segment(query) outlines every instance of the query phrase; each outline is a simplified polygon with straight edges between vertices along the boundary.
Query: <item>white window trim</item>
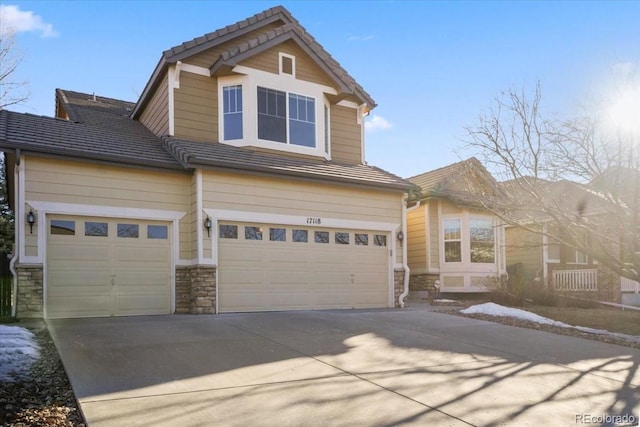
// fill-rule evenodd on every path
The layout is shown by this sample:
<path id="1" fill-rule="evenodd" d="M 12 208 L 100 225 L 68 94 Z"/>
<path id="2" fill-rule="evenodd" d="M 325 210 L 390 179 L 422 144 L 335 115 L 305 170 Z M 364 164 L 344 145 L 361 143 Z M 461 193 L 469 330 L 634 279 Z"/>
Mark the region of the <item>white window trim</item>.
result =
<path id="1" fill-rule="evenodd" d="M 290 76 L 294 78 L 296 77 L 296 60 L 295 56 L 291 55 L 281 52 L 279 52 L 279 74 L 287 76 Z M 283 63 L 283 58 L 287 58 L 291 59 L 292 63 L 292 74 L 285 73 L 284 74 L 282 65 Z"/>
<path id="2" fill-rule="evenodd" d="M 439 226 L 440 270 L 441 273 L 465 272 L 463 273 L 497 273 L 499 270 L 499 263 L 502 256 L 498 243 L 497 227 L 495 218 L 489 215 L 485 215 L 478 213 L 473 213 L 465 210 L 458 213 L 444 214 L 440 215 Z M 470 243 L 470 219 L 485 219 L 491 221 L 494 227 L 494 263 L 483 263 L 471 262 Z M 445 262 L 444 221 L 448 219 L 459 219 L 461 222 L 461 242 L 462 261 L 458 262 Z"/>
<path id="3" fill-rule="evenodd" d="M 222 143 L 238 147 L 253 146 L 273 150 L 320 157 L 330 160 L 330 154 L 325 152 L 324 106 L 328 107 L 330 112 L 330 104 L 324 94 L 335 94 L 336 90 L 330 87 L 309 82 L 298 80 L 287 74 L 279 75 L 249 68 L 242 66 L 235 66 L 234 71 L 244 75 L 226 76 L 218 77 L 218 140 Z M 257 112 L 257 90 L 258 86 L 281 91 L 287 92 L 287 109 L 288 107 L 288 94 L 292 93 L 314 98 L 316 102 L 315 108 L 316 148 L 299 146 L 291 144 L 258 139 Z M 243 119 L 243 139 L 224 141 L 224 129 L 223 86 L 242 85 Z M 329 132 L 329 147 L 331 146 L 330 131 Z M 289 119 L 287 114 L 287 128 Z"/>
<path id="4" fill-rule="evenodd" d="M 545 264 L 547 263 L 551 263 L 556 264 L 560 263 L 560 259 L 558 258 L 550 258 L 549 255 L 549 246 L 553 244 L 549 242 L 549 237 L 545 234 L 542 235 L 543 247 L 543 257 Z M 547 230 L 547 226 L 545 223 L 543 230 L 544 234 L 545 233 L 549 230 Z"/>
<path id="5" fill-rule="evenodd" d="M 461 216 L 450 216 L 442 219 L 442 259 L 445 264 L 461 264 L 465 262 L 465 247 L 464 243 L 465 239 L 464 226 L 464 222 Z M 458 220 L 460 227 L 460 239 L 453 239 L 445 240 L 445 222 L 449 220 Z M 446 261 L 446 242 L 460 242 L 461 254 L 460 261 Z"/>

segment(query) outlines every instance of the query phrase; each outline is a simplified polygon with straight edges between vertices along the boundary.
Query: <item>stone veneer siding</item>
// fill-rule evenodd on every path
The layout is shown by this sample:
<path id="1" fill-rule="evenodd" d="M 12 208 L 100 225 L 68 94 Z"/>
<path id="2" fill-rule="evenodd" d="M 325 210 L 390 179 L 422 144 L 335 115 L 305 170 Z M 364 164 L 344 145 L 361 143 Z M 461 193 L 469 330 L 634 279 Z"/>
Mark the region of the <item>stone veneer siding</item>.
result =
<path id="1" fill-rule="evenodd" d="M 427 291 L 431 294 L 435 289 L 434 285 L 435 281 L 440 279 L 440 276 L 437 274 L 411 274 L 410 278 L 409 287 L 410 291 Z"/>
<path id="2" fill-rule="evenodd" d="M 17 299 L 16 316 L 21 319 L 24 318 L 44 318 L 43 307 L 43 269 L 42 265 L 16 265 L 16 270 L 18 278 L 17 289 Z"/>
<path id="3" fill-rule="evenodd" d="M 394 306 L 398 308 L 400 307 L 399 298 L 402 293 L 403 293 L 404 289 L 404 277 L 405 273 L 404 269 L 395 269 L 394 272 Z"/>
<path id="4" fill-rule="evenodd" d="M 175 314 L 216 314 L 216 267 L 199 265 L 194 266 L 176 266 L 176 295 Z"/>

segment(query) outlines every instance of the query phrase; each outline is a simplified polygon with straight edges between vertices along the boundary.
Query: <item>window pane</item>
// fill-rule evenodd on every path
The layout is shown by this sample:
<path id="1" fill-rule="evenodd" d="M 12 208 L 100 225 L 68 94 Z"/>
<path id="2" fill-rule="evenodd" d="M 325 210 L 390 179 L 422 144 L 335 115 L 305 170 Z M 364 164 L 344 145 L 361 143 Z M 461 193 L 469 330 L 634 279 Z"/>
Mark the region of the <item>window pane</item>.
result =
<path id="1" fill-rule="evenodd" d="M 117 236 L 124 238 L 139 238 L 139 224 L 117 224 Z"/>
<path id="2" fill-rule="evenodd" d="M 368 234 L 364 234 L 356 233 L 355 236 L 355 244 L 358 245 L 368 245 L 368 239 L 369 235 Z"/>
<path id="3" fill-rule="evenodd" d="M 227 140 L 242 139 L 243 135 L 242 122 L 242 85 L 237 85 L 235 86 L 227 86 L 223 88 L 224 128 L 224 139 Z"/>
<path id="4" fill-rule="evenodd" d="M 163 225 L 148 225 L 147 228 L 147 238 L 152 239 L 167 239 L 168 237 L 168 227 Z"/>
<path id="5" fill-rule="evenodd" d="M 108 236 L 108 223 L 100 222 L 85 222 L 85 236 L 89 236 L 104 237 Z"/>
<path id="6" fill-rule="evenodd" d="M 323 231 L 315 231 L 314 234 L 314 239 L 315 243 L 329 243 L 329 232 Z"/>
<path id="7" fill-rule="evenodd" d="M 315 99 L 297 94 L 289 94 L 289 112 L 290 118 L 289 122 L 290 128 L 290 143 L 296 145 L 311 147 L 315 147 Z"/>
<path id="8" fill-rule="evenodd" d="M 444 219 L 444 240 L 453 240 L 461 238 L 460 223 L 460 219 Z"/>
<path id="9" fill-rule="evenodd" d="M 237 239 L 238 237 L 238 226 L 234 225 L 220 225 L 219 228 L 219 236 L 220 238 L 229 239 Z"/>
<path id="10" fill-rule="evenodd" d="M 462 258 L 461 253 L 461 241 L 454 241 L 452 242 L 445 242 L 445 262 L 461 262 Z"/>
<path id="11" fill-rule="evenodd" d="M 471 242 L 470 246 L 471 258 L 471 262 L 476 263 L 494 263 L 494 242 Z"/>
<path id="12" fill-rule="evenodd" d="M 270 241 L 286 241 L 286 230 L 283 228 L 271 228 L 269 229 L 270 235 Z"/>
<path id="13" fill-rule="evenodd" d="M 245 229 L 245 239 L 248 240 L 261 240 L 263 239 L 262 230 L 260 227 L 250 226 L 246 226 Z"/>
<path id="14" fill-rule="evenodd" d="M 374 246 L 387 246 L 387 240 L 385 235 L 381 235 L 377 234 L 375 235 L 374 236 Z"/>
<path id="15" fill-rule="evenodd" d="M 476 263 L 493 263 L 495 259 L 494 238 L 494 231 L 492 221 L 488 219 L 469 219 L 470 233 L 470 254 L 471 262 Z"/>
<path id="16" fill-rule="evenodd" d="M 284 92 L 258 87 L 258 138 L 278 142 L 286 143 L 286 98 Z"/>
<path id="17" fill-rule="evenodd" d="M 308 231 L 306 230 L 298 230 L 294 229 L 292 232 L 292 238 L 293 242 L 308 242 Z"/>
<path id="18" fill-rule="evenodd" d="M 335 235 L 335 243 L 338 244 L 344 244 L 348 245 L 349 243 L 349 233 L 347 232 L 336 232 Z"/>
<path id="19" fill-rule="evenodd" d="M 548 256 L 548 261 L 560 261 L 560 245 L 556 244 L 549 244 L 548 247 L 548 251 L 547 258 Z"/>
<path id="20" fill-rule="evenodd" d="M 59 220 L 51 220 L 51 224 L 50 231 L 52 235 L 75 235 L 75 221 Z"/>

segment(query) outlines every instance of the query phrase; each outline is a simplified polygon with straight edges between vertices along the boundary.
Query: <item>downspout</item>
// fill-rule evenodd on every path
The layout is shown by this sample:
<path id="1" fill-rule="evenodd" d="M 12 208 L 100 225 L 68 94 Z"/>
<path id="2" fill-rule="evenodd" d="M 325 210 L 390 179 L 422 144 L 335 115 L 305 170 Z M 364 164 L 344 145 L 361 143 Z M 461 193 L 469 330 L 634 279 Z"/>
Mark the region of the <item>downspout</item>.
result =
<path id="1" fill-rule="evenodd" d="M 19 228 L 15 219 L 14 221 L 14 245 L 12 257 L 9 264 L 10 271 L 13 277 L 12 284 L 13 286 L 11 310 L 11 316 L 15 319 L 17 312 L 17 273 L 15 269 L 15 264 L 19 257 L 19 241 L 18 243 Z M 14 168 L 14 200 L 16 200 L 15 207 L 14 218 L 18 218 L 20 209 L 18 197 L 19 193 L 19 173 L 21 154 L 20 149 L 16 149 L 16 165 Z"/>
<path id="2" fill-rule="evenodd" d="M 410 270 L 408 263 L 408 259 L 407 248 L 408 244 L 407 223 L 407 213 L 416 209 L 422 204 L 419 199 L 416 204 L 410 208 L 407 208 L 410 194 L 402 204 L 402 231 L 404 238 L 402 242 L 402 258 L 404 273 L 404 289 L 402 293 L 398 298 L 400 307 L 405 309 L 405 299 L 409 292 Z"/>

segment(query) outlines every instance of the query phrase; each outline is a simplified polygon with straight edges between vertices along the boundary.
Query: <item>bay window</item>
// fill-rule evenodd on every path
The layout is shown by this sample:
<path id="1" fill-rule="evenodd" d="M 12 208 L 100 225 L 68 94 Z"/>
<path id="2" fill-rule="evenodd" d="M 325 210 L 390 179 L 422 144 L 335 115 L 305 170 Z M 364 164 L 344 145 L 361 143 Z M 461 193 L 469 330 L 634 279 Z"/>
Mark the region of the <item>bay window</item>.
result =
<path id="1" fill-rule="evenodd" d="M 469 223 L 470 237 L 470 258 L 472 263 L 493 263 L 495 259 L 495 250 L 494 233 L 492 221 L 488 219 L 470 219 Z"/>
<path id="2" fill-rule="evenodd" d="M 462 263 L 495 264 L 495 232 L 492 219 L 479 217 L 472 217 L 465 214 L 458 218 L 445 218 L 443 221 L 444 263 Z"/>
<path id="3" fill-rule="evenodd" d="M 242 89 L 242 85 L 224 86 L 223 89 L 223 100 L 224 140 L 235 140 L 243 138 Z"/>
<path id="4" fill-rule="evenodd" d="M 445 262 L 462 262 L 462 251 L 461 228 L 461 223 L 460 219 L 444 219 L 444 236 L 445 258 Z"/>

